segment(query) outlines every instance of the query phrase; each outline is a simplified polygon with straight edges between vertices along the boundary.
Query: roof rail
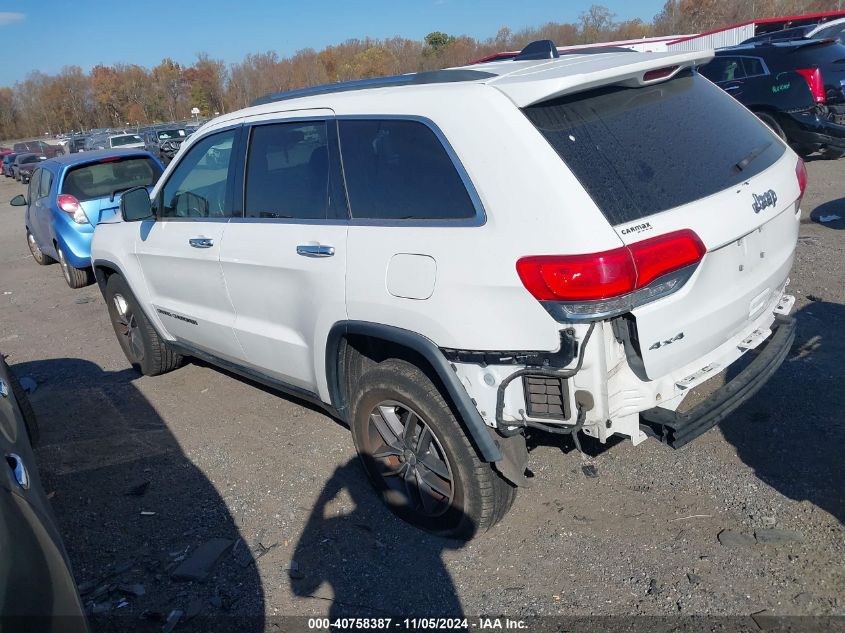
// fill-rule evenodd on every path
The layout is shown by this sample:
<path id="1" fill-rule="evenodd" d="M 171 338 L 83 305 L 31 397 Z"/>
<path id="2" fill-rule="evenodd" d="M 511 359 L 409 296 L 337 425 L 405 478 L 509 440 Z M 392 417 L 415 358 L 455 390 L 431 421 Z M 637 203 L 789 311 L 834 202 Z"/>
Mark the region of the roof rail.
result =
<path id="1" fill-rule="evenodd" d="M 514 61 L 538 60 L 558 58 L 560 55 L 553 41 L 547 39 L 534 41 L 525 46 L 520 53 L 515 56 Z"/>
<path id="2" fill-rule="evenodd" d="M 448 69 L 400 75 L 357 80 L 320 85 L 311 87 L 269 94 L 256 99 L 249 105 L 253 106 L 310 96 L 378 88 L 414 85 L 476 81 L 495 77 L 495 74 L 484 71 L 464 69 Z"/>

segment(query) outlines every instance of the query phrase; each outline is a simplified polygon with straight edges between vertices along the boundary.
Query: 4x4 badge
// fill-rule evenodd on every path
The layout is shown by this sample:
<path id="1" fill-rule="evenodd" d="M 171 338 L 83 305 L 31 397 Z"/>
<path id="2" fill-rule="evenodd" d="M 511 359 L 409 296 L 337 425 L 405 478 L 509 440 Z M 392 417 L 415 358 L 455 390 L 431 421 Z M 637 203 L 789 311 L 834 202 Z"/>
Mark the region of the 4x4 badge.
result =
<path id="1" fill-rule="evenodd" d="M 753 194 L 754 202 L 752 206 L 755 213 L 759 213 L 766 208 L 775 206 L 777 199 L 777 194 L 771 189 L 760 195 Z"/>

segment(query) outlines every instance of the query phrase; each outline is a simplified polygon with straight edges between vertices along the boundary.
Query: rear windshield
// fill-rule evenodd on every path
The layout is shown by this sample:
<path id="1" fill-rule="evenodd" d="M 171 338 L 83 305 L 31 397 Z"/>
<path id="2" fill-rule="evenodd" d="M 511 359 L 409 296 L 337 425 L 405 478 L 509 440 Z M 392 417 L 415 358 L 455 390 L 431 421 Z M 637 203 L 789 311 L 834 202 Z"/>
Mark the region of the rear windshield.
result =
<path id="1" fill-rule="evenodd" d="M 62 193 L 73 195 L 80 201 L 84 201 L 111 196 L 112 193 L 126 190 L 138 186 L 149 186 L 155 184 L 162 172 L 159 166 L 150 158 L 136 157 L 117 160 L 111 160 L 107 159 L 103 162 L 88 164 L 74 168 L 66 174 L 62 187 Z"/>
<path id="2" fill-rule="evenodd" d="M 798 67 L 805 66 L 812 67 L 833 64 L 841 65 L 845 63 L 845 46 L 835 42 L 830 42 L 820 41 L 817 43 L 796 47 L 789 51 L 785 63 Z M 835 70 L 841 70 L 840 67 Z"/>
<path id="3" fill-rule="evenodd" d="M 526 115 L 579 180 L 611 225 L 626 223 L 694 201 L 731 187 L 767 169 L 784 154 L 785 148 L 764 125 L 723 91 L 695 73 L 686 72 L 670 81 L 642 88 L 610 87 L 541 103 L 524 109 Z"/>
<path id="4" fill-rule="evenodd" d="M 126 135 L 124 136 L 120 136 L 114 137 L 110 139 L 111 147 L 117 147 L 132 144 L 142 143 L 142 139 L 137 135 Z"/>
<path id="5" fill-rule="evenodd" d="M 845 31 L 845 24 L 839 23 L 841 24 L 836 24 L 823 29 L 815 33 L 812 37 L 820 39 L 828 38 L 839 39 L 840 41 Z"/>
<path id="6" fill-rule="evenodd" d="M 186 135 L 185 130 L 180 129 L 178 130 L 167 130 L 158 132 L 158 138 L 161 140 L 170 140 L 180 138 L 184 138 Z"/>

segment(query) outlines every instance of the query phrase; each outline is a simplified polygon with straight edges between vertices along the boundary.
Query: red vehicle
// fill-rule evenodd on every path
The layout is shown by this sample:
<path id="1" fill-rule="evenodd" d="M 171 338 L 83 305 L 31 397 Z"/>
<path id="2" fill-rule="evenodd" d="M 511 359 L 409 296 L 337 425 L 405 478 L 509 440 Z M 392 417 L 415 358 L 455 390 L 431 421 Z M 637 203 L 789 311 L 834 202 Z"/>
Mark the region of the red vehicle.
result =
<path id="1" fill-rule="evenodd" d="M 6 147 L 0 147 L 0 174 L 4 175 L 5 163 L 2 158 L 6 156 L 14 153 L 14 151 Z"/>
<path id="2" fill-rule="evenodd" d="M 13 148 L 14 152 L 22 153 L 27 152 L 33 153 L 45 156 L 47 158 L 51 158 L 64 154 L 62 147 L 57 145 L 51 145 L 40 140 L 34 140 L 14 144 Z"/>

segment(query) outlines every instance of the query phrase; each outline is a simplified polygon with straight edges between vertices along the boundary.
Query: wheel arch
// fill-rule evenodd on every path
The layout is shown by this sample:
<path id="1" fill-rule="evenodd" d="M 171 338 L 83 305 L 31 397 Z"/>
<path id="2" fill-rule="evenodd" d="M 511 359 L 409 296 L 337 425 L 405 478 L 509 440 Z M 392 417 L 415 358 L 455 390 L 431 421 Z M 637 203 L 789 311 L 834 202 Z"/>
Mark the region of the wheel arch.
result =
<path id="1" fill-rule="evenodd" d="M 126 280 L 126 276 L 117 264 L 108 260 L 102 259 L 93 260 L 93 269 L 96 281 L 101 291 L 104 291 L 109 277 L 114 274 L 119 274 Z"/>
<path id="2" fill-rule="evenodd" d="M 430 370 L 442 386 L 469 434 L 470 438 L 480 457 L 487 462 L 496 462 L 502 460 L 502 453 L 468 393 L 458 379 L 457 375 L 439 349 L 431 340 L 415 332 L 387 325 L 362 321 L 343 321 L 335 324 L 331 329 L 327 339 L 325 372 L 331 403 L 345 421 L 349 413 L 348 390 L 349 371 L 356 371 L 349 361 L 360 363 L 359 372 L 369 363 L 377 364 L 370 354 L 362 354 L 355 344 L 362 341 L 391 357 L 409 355 L 416 360 L 422 360 L 426 366 L 422 368 Z"/>

